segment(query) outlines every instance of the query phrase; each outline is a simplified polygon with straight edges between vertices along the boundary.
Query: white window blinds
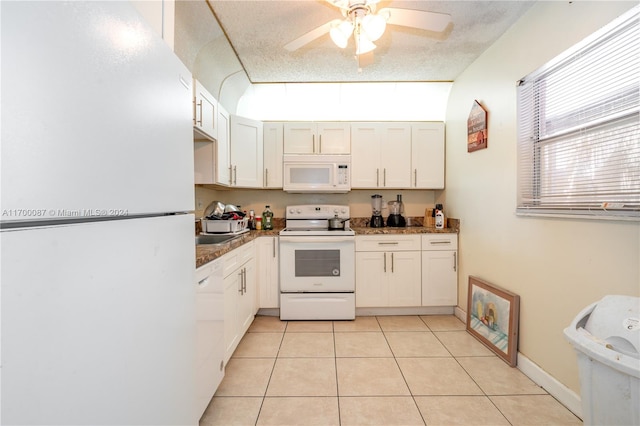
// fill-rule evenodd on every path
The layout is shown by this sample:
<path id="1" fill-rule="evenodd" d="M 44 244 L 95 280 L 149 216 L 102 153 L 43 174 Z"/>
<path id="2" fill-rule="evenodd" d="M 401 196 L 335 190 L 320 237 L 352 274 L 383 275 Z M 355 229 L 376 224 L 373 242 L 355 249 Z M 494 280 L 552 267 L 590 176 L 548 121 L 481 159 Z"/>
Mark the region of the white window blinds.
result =
<path id="1" fill-rule="evenodd" d="M 520 81 L 518 88 L 518 214 L 573 215 L 640 220 L 640 6 L 635 8 L 578 45 Z"/>

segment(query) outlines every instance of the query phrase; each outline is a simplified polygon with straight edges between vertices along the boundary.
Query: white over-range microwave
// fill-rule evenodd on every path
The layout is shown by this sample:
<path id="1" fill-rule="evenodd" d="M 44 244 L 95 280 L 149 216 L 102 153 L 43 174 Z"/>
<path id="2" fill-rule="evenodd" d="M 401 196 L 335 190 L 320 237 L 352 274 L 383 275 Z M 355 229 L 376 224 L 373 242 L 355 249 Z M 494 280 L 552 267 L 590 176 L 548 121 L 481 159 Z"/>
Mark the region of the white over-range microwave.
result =
<path id="1" fill-rule="evenodd" d="M 312 192 L 321 193 L 345 193 L 351 190 L 351 185 L 350 171 L 351 167 L 351 155 L 284 155 L 283 160 L 283 190 L 287 192 L 300 193 Z"/>

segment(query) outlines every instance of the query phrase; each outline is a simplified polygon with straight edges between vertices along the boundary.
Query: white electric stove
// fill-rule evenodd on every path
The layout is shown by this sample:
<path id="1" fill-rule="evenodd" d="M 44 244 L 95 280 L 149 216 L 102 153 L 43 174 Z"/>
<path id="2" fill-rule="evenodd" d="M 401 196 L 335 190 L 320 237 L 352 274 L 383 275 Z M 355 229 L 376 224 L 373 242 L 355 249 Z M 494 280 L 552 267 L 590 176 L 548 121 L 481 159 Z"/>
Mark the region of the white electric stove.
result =
<path id="1" fill-rule="evenodd" d="M 279 233 L 280 257 L 280 318 L 284 320 L 351 320 L 355 318 L 355 233 L 349 226 L 349 206 L 341 205 L 298 205 L 287 207 L 285 228 Z M 344 229 L 330 229 L 328 221 L 336 216 L 344 221 Z"/>

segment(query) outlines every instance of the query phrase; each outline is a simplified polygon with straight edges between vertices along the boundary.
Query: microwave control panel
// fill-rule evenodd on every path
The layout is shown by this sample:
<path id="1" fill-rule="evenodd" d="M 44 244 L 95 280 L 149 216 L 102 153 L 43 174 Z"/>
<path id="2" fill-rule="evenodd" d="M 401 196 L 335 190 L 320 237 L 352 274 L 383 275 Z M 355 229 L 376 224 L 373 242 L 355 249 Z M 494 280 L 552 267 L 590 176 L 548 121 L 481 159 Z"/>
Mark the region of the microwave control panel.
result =
<path id="1" fill-rule="evenodd" d="M 337 185 L 348 185 L 349 183 L 349 165 L 345 164 L 339 164 L 337 167 Z"/>

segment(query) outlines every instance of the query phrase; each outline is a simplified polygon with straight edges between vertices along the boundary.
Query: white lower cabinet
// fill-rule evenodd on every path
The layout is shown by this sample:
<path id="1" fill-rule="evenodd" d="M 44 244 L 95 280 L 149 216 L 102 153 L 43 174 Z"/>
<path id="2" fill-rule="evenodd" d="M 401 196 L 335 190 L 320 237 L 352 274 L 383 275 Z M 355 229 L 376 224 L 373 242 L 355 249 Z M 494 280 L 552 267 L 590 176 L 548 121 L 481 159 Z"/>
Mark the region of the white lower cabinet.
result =
<path id="1" fill-rule="evenodd" d="M 222 380 L 224 373 L 224 299 L 223 266 L 222 259 L 217 259 L 202 266 L 196 270 L 196 368 L 196 412 L 197 418 L 201 417 Z"/>
<path id="2" fill-rule="evenodd" d="M 457 234 L 429 234 L 422 236 L 422 306 L 457 306 Z"/>
<path id="3" fill-rule="evenodd" d="M 226 254 L 222 258 L 224 262 L 224 329 L 225 365 L 233 353 L 242 337 L 249 327 L 257 311 L 255 247 L 254 242 L 252 241 Z"/>
<path id="4" fill-rule="evenodd" d="M 356 236 L 356 307 L 386 307 L 421 306 L 421 270 L 420 235 L 372 235 L 370 236 Z"/>
<path id="5" fill-rule="evenodd" d="M 258 308 L 279 308 L 279 256 L 278 237 L 272 236 L 265 236 L 256 240 L 257 267 L 258 287 Z"/>

